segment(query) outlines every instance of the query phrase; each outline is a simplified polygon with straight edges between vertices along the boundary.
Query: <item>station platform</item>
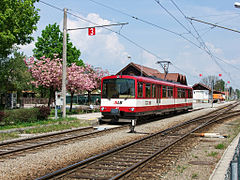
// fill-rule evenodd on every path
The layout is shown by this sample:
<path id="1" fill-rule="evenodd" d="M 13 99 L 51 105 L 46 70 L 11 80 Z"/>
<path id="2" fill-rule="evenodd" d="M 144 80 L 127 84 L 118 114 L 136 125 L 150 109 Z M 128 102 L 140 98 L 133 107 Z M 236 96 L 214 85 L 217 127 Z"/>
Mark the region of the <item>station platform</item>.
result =
<path id="1" fill-rule="evenodd" d="M 225 174 L 226 174 L 232 160 L 235 152 L 235 150 L 238 144 L 240 136 L 240 133 L 239 133 L 230 144 L 226 150 L 225 151 L 215 168 L 212 174 L 209 179 L 210 180 L 224 180 L 225 178 Z"/>
<path id="2" fill-rule="evenodd" d="M 96 113 L 92 113 L 80 114 L 70 115 L 67 117 L 74 117 L 80 120 L 91 120 L 89 121 L 99 120 L 97 119 L 101 117 L 101 113 L 99 112 Z"/>

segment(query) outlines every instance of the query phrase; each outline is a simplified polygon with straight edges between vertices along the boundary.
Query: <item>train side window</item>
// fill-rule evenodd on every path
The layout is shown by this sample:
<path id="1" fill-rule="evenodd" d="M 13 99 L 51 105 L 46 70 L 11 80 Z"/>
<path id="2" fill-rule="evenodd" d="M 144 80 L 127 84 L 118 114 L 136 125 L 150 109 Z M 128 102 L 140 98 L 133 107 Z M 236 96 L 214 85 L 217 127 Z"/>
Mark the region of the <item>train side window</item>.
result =
<path id="1" fill-rule="evenodd" d="M 146 84 L 145 86 L 146 92 L 145 90 L 146 94 L 146 98 L 150 98 L 151 96 L 151 84 Z"/>
<path id="2" fill-rule="evenodd" d="M 167 97 L 169 98 L 173 98 L 173 87 L 168 86 L 167 89 L 168 93 Z"/>
<path id="3" fill-rule="evenodd" d="M 178 96 L 178 98 L 181 98 L 181 92 L 180 88 L 177 88 Z"/>
<path id="4" fill-rule="evenodd" d="M 184 89 L 180 88 L 177 89 L 178 94 L 178 98 L 185 98 L 185 93 Z"/>
<path id="5" fill-rule="evenodd" d="M 161 86 L 160 85 L 156 85 L 156 91 L 157 103 L 160 103 L 161 99 L 160 101 L 161 97 Z"/>
<path id="6" fill-rule="evenodd" d="M 156 85 L 154 83 L 152 86 L 152 97 L 155 98 L 156 98 Z"/>
<path id="7" fill-rule="evenodd" d="M 166 86 L 162 86 L 162 97 L 164 98 L 168 97 L 166 96 L 167 92 Z"/>
<path id="8" fill-rule="evenodd" d="M 139 98 L 143 97 L 143 83 L 142 82 L 138 82 L 138 97 L 141 97 Z"/>
<path id="9" fill-rule="evenodd" d="M 158 89 L 159 94 L 158 98 L 160 99 L 161 97 L 161 86 L 159 86 L 159 91 Z"/>

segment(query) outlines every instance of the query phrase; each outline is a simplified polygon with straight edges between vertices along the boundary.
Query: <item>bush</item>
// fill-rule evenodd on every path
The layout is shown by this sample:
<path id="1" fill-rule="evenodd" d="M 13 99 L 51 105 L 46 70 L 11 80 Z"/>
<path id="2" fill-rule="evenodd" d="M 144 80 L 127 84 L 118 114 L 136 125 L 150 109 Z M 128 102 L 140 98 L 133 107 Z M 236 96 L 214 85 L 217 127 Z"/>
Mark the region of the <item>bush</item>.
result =
<path id="1" fill-rule="evenodd" d="M 4 112 L 2 111 L 0 111 L 0 122 L 2 122 L 4 117 Z"/>
<path id="2" fill-rule="evenodd" d="M 6 125 L 19 123 L 28 122 L 34 122 L 38 120 L 37 118 L 39 111 L 37 108 L 32 108 L 30 109 L 21 109 L 7 110 L 4 112 L 5 114 L 3 119 L 5 124 Z"/>
<path id="3" fill-rule="evenodd" d="M 38 112 L 37 119 L 39 120 L 43 120 L 47 119 L 50 114 L 51 110 L 50 111 L 50 107 L 45 106 L 42 106 L 38 107 Z"/>

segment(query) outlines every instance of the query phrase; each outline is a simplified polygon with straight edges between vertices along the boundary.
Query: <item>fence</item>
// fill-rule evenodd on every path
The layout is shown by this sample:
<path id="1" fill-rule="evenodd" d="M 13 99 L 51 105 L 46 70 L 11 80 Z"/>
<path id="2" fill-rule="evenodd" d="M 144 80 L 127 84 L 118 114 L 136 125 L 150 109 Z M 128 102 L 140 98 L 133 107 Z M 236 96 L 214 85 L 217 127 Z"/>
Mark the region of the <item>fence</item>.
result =
<path id="1" fill-rule="evenodd" d="M 240 156 L 239 158 L 240 152 L 240 139 L 239 139 L 237 147 L 236 147 L 234 155 L 232 161 L 231 161 L 228 169 L 226 174 L 225 175 L 225 180 L 239 180 L 240 178 Z"/>
<path id="2" fill-rule="evenodd" d="M 21 105 L 28 104 L 48 104 L 48 98 L 20 98 Z M 88 96 L 86 95 L 77 95 L 73 96 L 73 103 L 78 104 L 84 105 L 88 104 Z M 90 103 L 97 104 L 101 103 L 100 102 L 101 96 L 98 94 L 91 94 L 91 96 Z M 66 96 L 66 103 L 69 104 L 70 104 L 71 100 L 71 97 L 70 96 Z"/>
<path id="3" fill-rule="evenodd" d="M 48 99 L 46 98 L 20 98 L 21 105 L 22 103 L 23 105 L 26 104 L 48 104 Z"/>
<path id="4" fill-rule="evenodd" d="M 73 96 L 73 103 L 77 104 L 84 105 L 88 104 L 88 96 L 86 95 L 77 95 Z M 99 94 L 91 94 L 90 103 L 94 104 L 98 104 L 100 103 L 101 95 Z M 70 104 L 71 100 L 71 98 L 72 97 L 68 96 L 66 98 L 66 103 L 69 104 Z"/>

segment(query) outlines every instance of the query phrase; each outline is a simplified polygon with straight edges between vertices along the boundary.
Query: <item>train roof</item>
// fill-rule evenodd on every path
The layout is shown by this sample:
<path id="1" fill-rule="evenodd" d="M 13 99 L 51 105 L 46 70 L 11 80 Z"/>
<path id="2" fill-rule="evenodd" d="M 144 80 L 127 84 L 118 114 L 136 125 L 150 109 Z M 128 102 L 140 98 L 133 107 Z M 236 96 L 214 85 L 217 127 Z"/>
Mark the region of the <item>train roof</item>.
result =
<path id="1" fill-rule="evenodd" d="M 124 78 L 134 79 L 145 82 L 154 83 L 159 83 L 160 80 L 161 82 L 161 84 L 171 86 L 176 86 L 182 88 L 187 88 L 191 89 L 191 87 L 181 84 L 177 82 L 165 80 L 154 77 L 148 77 L 138 76 L 122 75 L 110 75 L 112 76 L 107 76 L 102 78 L 102 80 L 107 79 Z"/>

